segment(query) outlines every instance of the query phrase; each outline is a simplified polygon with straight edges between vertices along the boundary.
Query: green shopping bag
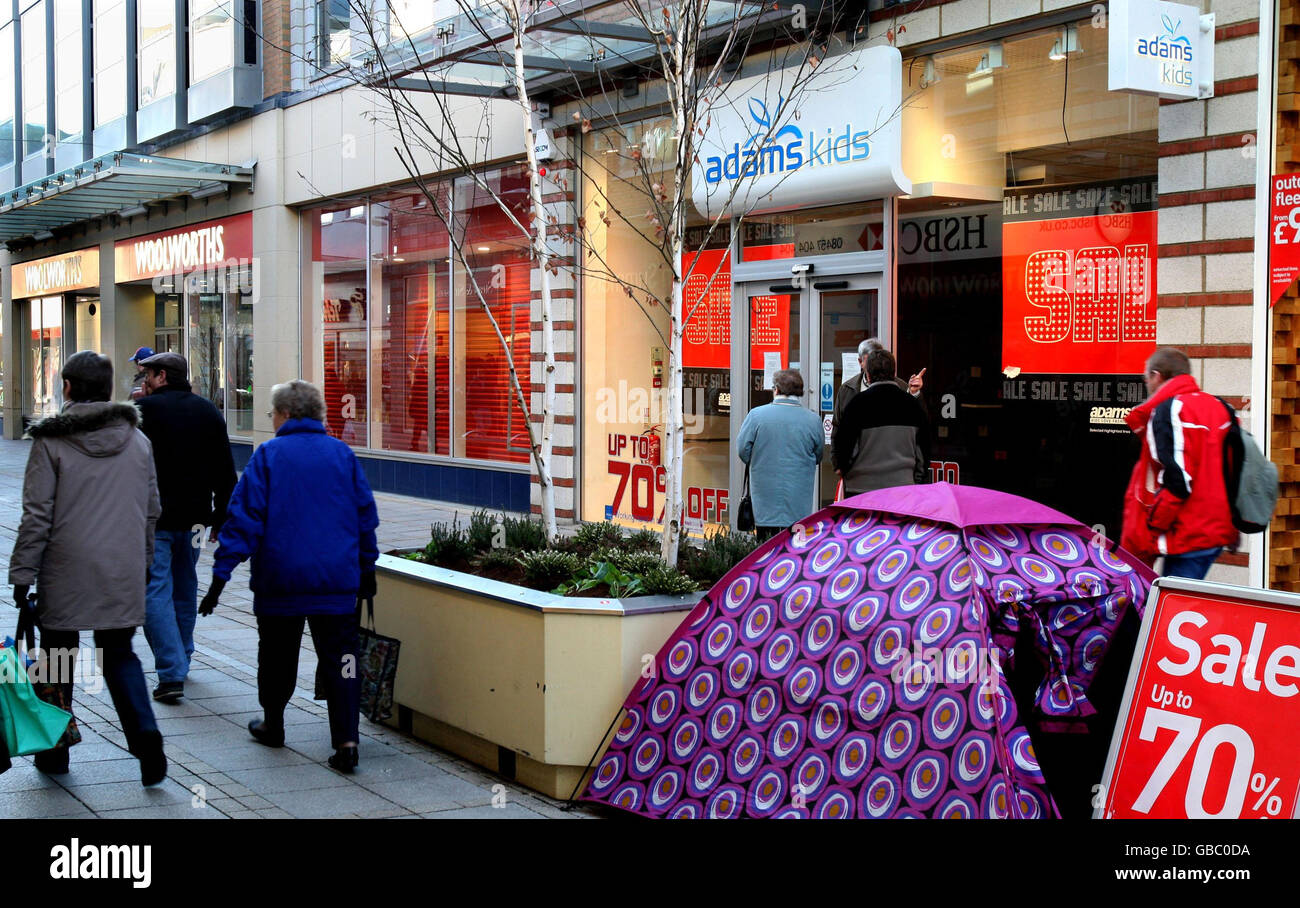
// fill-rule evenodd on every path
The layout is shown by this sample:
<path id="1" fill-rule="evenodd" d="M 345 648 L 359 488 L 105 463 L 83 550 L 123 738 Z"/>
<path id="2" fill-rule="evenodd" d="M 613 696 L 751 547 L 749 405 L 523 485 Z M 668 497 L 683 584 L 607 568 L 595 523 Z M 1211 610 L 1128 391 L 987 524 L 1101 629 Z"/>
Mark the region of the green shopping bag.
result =
<path id="1" fill-rule="evenodd" d="M 5 743 L 10 756 L 26 755 L 51 749 L 59 742 L 72 718 L 70 713 L 39 699 L 29 680 L 16 646 L 2 646 L 0 650 L 0 714 L 2 718 Z"/>

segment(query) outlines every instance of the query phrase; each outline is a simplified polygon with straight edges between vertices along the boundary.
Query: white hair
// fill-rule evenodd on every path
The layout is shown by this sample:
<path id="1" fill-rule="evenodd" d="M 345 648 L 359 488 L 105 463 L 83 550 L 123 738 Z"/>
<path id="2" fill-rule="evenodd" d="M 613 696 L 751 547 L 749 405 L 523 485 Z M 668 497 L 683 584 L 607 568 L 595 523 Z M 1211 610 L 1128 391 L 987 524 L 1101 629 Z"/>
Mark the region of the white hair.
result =
<path id="1" fill-rule="evenodd" d="M 271 390 L 271 404 L 273 409 L 282 413 L 291 419 L 308 419 L 323 420 L 325 416 L 325 405 L 321 390 L 311 383 L 301 380 L 293 380 L 289 382 L 275 385 Z"/>
<path id="2" fill-rule="evenodd" d="M 883 345 L 878 338 L 872 338 L 864 339 L 858 346 L 857 351 L 859 358 L 865 357 L 874 350 L 881 349 L 885 349 Z"/>

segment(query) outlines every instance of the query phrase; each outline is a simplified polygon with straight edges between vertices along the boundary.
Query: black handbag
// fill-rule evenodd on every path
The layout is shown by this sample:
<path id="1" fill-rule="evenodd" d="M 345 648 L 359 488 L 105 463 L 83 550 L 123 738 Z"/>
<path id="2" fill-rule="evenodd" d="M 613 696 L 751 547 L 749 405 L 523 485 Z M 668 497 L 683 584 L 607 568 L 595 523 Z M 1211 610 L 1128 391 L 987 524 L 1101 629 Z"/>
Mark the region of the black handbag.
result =
<path id="1" fill-rule="evenodd" d="M 359 638 L 358 656 L 360 681 L 360 714 L 376 723 L 391 718 L 397 662 L 401 643 L 398 639 L 377 634 L 374 628 L 374 598 L 365 599 L 370 626 L 361 625 L 358 630 Z M 327 674 L 329 667 L 319 661 L 316 668 L 314 700 L 328 700 L 330 688 Z M 358 598 L 358 619 L 363 601 Z"/>
<path id="2" fill-rule="evenodd" d="M 395 638 L 379 635 L 374 629 L 374 598 L 366 598 L 366 605 L 370 627 L 361 626 L 359 630 L 360 640 L 361 714 L 375 723 L 391 718 L 393 711 L 395 680 L 401 641 Z"/>
<path id="3" fill-rule="evenodd" d="M 745 470 L 743 494 L 738 505 L 736 524 L 738 530 L 744 532 L 754 532 L 756 528 L 749 482 L 750 470 L 748 463 Z"/>

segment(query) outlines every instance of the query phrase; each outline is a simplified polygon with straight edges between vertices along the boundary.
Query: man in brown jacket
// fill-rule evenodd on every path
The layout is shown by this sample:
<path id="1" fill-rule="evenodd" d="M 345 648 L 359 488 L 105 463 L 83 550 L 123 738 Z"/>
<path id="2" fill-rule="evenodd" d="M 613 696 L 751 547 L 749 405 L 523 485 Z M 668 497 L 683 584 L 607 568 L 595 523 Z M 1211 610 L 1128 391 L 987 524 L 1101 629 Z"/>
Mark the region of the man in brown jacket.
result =
<path id="1" fill-rule="evenodd" d="M 26 608 L 31 585 L 37 584 L 37 616 L 41 645 L 58 669 L 66 703 L 71 704 L 73 666 L 81 630 L 93 631 L 96 648 L 103 653 L 102 668 L 131 753 L 140 760 L 142 785 L 151 786 L 164 781 L 167 763 L 141 665 L 132 649 L 131 638 L 145 618 L 145 584 L 154 542 L 154 526 L 161 511 L 150 443 L 139 430 L 139 414 L 133 405 L 111 403 L 112 363 L 107 357 L 86 350 L 70 357 L 62 370 L 64 405 L 59 414 L 31 425 L 29 435 L 33 440 L 24 480 L 22 517 L 10 563 L 9 579 L 18 608 Z M 35 755 L 38 769 L 48 773 L 68 772 L 68 749 L 58 748 Z"/>

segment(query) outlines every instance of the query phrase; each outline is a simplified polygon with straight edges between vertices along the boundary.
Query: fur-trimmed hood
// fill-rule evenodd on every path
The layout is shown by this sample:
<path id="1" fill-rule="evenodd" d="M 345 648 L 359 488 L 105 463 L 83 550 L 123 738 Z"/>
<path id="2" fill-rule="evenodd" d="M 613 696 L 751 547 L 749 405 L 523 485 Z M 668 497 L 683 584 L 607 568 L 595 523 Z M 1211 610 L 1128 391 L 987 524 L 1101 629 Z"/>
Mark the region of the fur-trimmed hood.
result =
<path id="1" fill-rule="evenodd" d="M 116 455 L 127 445 L 141 422 L 140 412 L 134 405 L 110 402 L 67 403 L 60 413 L 32 424 L 26 435 L 33 439 L 63 439 L 90 456 L 103 457 Z"/>

